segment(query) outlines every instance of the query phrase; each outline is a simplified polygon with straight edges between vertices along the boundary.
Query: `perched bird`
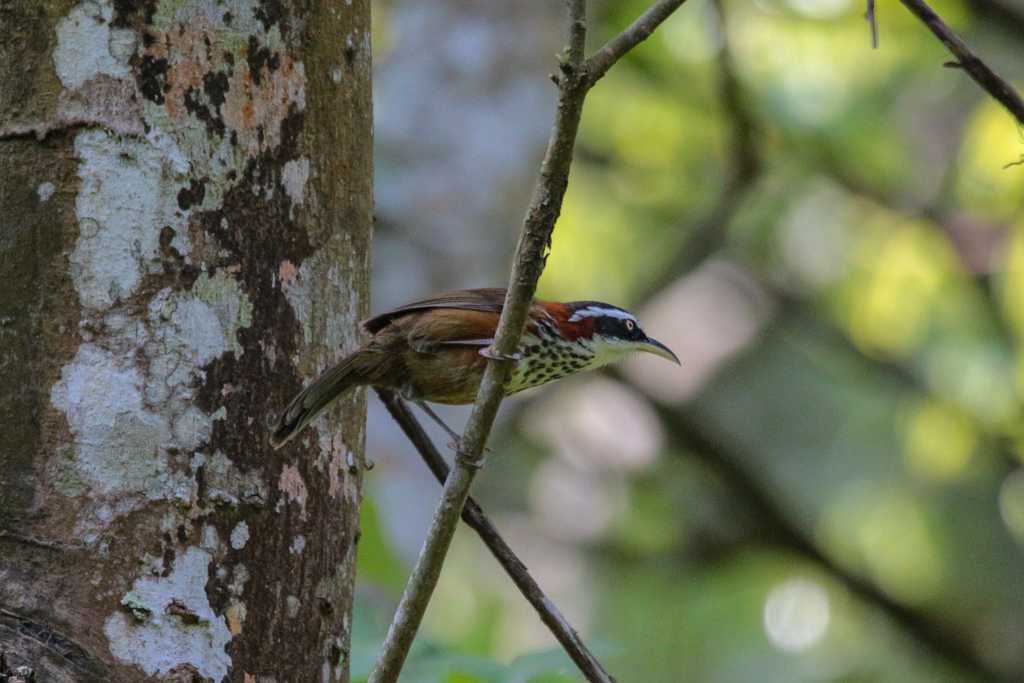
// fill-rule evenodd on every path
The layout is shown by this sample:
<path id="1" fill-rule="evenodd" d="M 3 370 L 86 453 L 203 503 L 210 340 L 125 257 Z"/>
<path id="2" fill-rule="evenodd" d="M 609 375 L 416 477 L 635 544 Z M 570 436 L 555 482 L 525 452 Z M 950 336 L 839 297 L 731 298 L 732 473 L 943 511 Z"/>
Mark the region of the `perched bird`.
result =
<path id="1" fill-rule="evenodd" d="M 366 320 L 361 326 L 371 337 L 357 350 L 329 369 L 291 401 L 275 425 L 270 444 L 277 450 L 299 434 L 322 411 L 351 387 L 364 386 L 392 389 L 408 400 L 415 401 L 457 441 L 459 437 L 435 415 L 425 402 L 448 404 L 469 404 L 475 400 L 505 300 L 506 289 L 492 288 L 455 291 L 416 301 Z M 663 344 L 646 336 L 633 314 L 612 305 L 594 301 L 557 302 L 534 300 L 505 393 L 510 394 L 617 361 L 631 352 L 649 352 L 679 364 L 677 356 Z"/>

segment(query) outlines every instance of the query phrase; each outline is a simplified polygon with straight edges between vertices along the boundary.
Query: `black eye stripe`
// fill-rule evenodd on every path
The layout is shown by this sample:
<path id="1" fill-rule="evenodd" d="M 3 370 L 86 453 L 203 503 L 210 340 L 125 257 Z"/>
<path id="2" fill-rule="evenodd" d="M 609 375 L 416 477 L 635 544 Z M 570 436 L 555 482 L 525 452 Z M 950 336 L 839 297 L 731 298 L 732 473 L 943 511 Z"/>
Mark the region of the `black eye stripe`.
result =
<path id="1" fill-rule="evenodd" d="M 641 334 L 639 325 L 634 319 L 609 316 L 604 316 L 596 319 L 596 332 L 604 336 L 627 338 L 633 338 L 637 337 Z"/>

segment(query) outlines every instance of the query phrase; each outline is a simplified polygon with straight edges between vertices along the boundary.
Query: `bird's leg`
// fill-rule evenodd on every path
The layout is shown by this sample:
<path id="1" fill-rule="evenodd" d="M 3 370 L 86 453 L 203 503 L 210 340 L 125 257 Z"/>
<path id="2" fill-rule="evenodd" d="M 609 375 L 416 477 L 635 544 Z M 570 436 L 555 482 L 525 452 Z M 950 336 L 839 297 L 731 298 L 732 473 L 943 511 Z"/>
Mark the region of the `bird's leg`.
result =
<path id="1" fill-rule="evenodd" d="M 437 424 L 447 433 L 452 440 L 447 446 L 454 451 L 457 459 L 461 458 L 465 460 L 461 446 L 462 440 L 461 436 L 448 426 L 427 404 L 415 387 L 410 384 L 405 384 L 399 388 L 398 392 L 402 399 L 408 401 L 415 403 Z"/>
<path id="2" fill-rule="evenodd" d="M 450 446 L 454 450 L 458 451 L 461 441 L 461 437 L 442 420 L 425 401 L 419 400 L 415 400 L 416 404 L 452 438 L 453 442 Z"/>
<path id="3" fill-rule="evenodd" d="M 399 390 L 399 394 L 403 400 L 415 403 L 458 444 L 460 438 L 458 434 L 447 425 L 427 404 L 420 394 L 412 384 L 404 384 Z"/>
<path id="4" fill-rule="evenodd" d="M 463 462 L 472 467 L 478 468 L 482 465 L 468 459 L 465 452 L 462 449 L 462 437 L 449 427 L 424 401 L 416 400 L 417 405 L 449 435 L 454 440 L 447 446 L 455 452 L 456 460 Z M 484 451 L 490 451 L 486 447 Z"/>

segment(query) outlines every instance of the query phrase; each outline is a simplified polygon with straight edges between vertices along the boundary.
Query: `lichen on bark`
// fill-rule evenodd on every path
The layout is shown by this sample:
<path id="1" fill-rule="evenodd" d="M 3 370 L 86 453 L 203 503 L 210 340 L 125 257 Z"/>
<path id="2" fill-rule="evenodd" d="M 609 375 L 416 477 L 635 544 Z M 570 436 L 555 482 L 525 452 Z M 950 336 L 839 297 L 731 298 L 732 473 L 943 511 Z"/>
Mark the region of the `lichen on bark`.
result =
<path id="1" fill-rule="evenodd" d="M 4 485 L 21 493 L 0 504 L 4 618 L 50 632 L 59 652 L 39 641 L 24 654 L 57 681 L 87 674 L 127 680 L 174 677 L 185 671 L 213 680 L 242 680 L 257 674 L 297 680 L 345 680 L 360 481 L 340 464 L 363 448 L 363 398 L 353 395 L 299 448 L 271 457 L 266 439 L 266 419 L 301 385 L 302 379 L 356 342 L 355 323 L 366 311 L 371 210 L 369 3 L 357 1 L 339 8 L 323 1 L 55 0 L 32 7 L 0 7 L 15 36 L 40 35 L 46 49 L 19 86 L 27 107 L 0 100 L 0 145 L 23 173 L 0 178 L 0 206 L 15 228 L 0 232 L 0 275 L 13 286 L 0 295 L 0 336 L 13 341 L 0 352 L 8 386 L 25 386 L 20 395 L 0 398 L 0 421 L 14 433 L 2 452 Z M 17 74 L 1 67 L 2 92 Z M 13 631 L 0 628 L 0 648 Z"/>

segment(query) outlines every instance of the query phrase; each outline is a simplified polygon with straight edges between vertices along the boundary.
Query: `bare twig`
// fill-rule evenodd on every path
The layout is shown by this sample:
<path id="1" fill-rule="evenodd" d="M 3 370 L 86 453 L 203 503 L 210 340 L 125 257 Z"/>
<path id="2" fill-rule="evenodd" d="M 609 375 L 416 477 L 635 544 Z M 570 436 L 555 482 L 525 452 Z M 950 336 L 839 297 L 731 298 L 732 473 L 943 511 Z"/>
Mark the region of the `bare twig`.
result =
<path id="1" fill-rule="evenodd" d="M 555 121 L 522 231 L 502 312 L 486 369 L 455 460 L 455 468 L 447 478 L 442 497 L 433 517 L 424 544 L 397 609 L 369 683 L 391 683 L 397 680 L 434 589 L 473 480 L 484 461 L 484 448 L 503 396 L 503 392 L 526 321 L 567 186 L 577 131 L 587 91 L 624 53 L 643 39 L 684 0 L 661 1 L 595 56 L 596 62 L 584 61 L 586 31 L 585 0 L 567 0 L 569 17 L 568 44 L 562 64 Z"/>
<path id="2" fill-rule="evenodd" d="M 586 0 L 566 0 L 569 16 L 567 60 L 574 68 L 578 68 L 585 58 L 585 49 L 587 29 L 586 18 Z"/>
<path id="3" fill-rule="evenodd" d="M 593 683 L 614 683 L 614 678 L 608 674 L 582 641 L 577 632 L 543 591 L 523 564 L 504 540 L 476 501 L 469 496 L 462 511 L 462 519 L 469 526 L 474 529 L 529 603 L 533 606 L 541 620 L 549 629 L 589 682 Z M 392 416 L 402 429 L 438 481 L 443 485 L 449 473 L 449 467 L 415 416 L 394 392 L 378 389 L 377 393 Z"/>
<path id="4" fill-rule="evenodd" d="M 879 45 L 878 30 L 876 12 L 875 0 L 867 0 L 867 7 L 866 9 L 865 18 L 870 27 L 872 48 L 877 49 Z"/>
<path id="5" fill-rule="evenodd" d="M 650 7 L 644 14 L 639 17 L 625 30 L 609 41 L 587 60 L 585 67 L 587 72 L 590 85 L 595 83 L 624 55 L 641 42 L 647 39 L 659 25 L 669 17 L 686 0 L 661 0 Z"/>
<path id="6" fill-rule="evenodd" d="M 1024 125 L 1024 100 L 1016 90 L 1000 77 L 977 56 L 970 49 L 962 39 L 946 25 L 939 15 L 923 0 L 901 0 L 904 5 L 928 27 L 932 32 L 949 50 L 957 59 L 952 64 L 962 69 L 983 89 L 1002 104 L 1020 123 Z"/>

